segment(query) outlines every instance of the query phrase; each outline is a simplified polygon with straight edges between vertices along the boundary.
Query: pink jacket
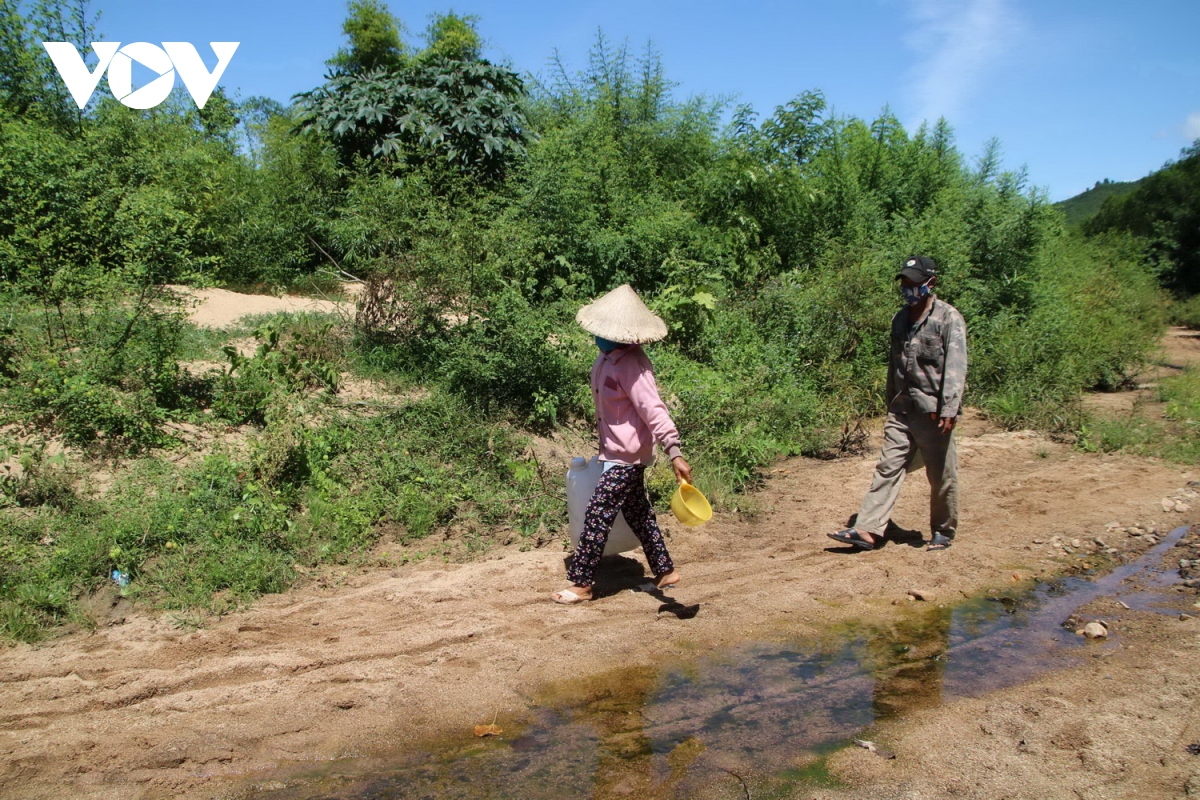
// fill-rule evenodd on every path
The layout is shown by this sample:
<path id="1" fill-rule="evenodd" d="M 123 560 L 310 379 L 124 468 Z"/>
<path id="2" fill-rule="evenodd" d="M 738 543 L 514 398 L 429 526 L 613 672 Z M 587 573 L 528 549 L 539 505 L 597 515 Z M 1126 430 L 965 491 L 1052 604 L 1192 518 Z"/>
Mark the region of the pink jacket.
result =
<path id="1" fill-rule="evenodd" d="M 679 434 L 658 391 L 651 363 L 640 345 L 634 345 L 598 355 L 591 372 L 591 384 L 599 426 L 600 460 L 647 465 L 652 462 L 654 441 L 660 442 L 670 459 L 681 455 Z"/>

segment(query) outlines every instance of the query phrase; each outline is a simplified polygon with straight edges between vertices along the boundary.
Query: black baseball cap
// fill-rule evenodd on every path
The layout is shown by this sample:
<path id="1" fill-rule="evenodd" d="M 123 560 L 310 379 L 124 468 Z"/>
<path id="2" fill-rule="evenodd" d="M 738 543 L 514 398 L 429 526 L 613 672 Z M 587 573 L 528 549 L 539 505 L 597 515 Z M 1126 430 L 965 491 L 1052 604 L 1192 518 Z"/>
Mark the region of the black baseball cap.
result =
<path id="1" fill-rule="evenodd" d="M 926 256 L 912 256 L 904 261 L 904 265 L 895 279 L 907 278 L 915 283 L 922 284 L 937 275 L 937 266 L 934 260 Z"/>

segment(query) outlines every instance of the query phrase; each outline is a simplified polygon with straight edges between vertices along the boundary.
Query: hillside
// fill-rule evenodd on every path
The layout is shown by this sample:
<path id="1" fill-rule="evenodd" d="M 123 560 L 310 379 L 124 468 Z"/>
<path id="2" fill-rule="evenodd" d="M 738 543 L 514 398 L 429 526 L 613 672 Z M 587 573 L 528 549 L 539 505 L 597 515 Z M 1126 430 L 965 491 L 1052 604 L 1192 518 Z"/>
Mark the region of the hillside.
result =
<path id="1" fill-rule="evenodd" d="M 1093 187 L 1075 196 L 1055 204 L 1054 207 L 1065 212 L 1068 226 L 1078 226 L 1095 215 L 1108 198 L 1125 196 L 1137 188 L 1142 181 L 1124 182 L 1116 182 L 1106 179 L 1097 182 Z"/>

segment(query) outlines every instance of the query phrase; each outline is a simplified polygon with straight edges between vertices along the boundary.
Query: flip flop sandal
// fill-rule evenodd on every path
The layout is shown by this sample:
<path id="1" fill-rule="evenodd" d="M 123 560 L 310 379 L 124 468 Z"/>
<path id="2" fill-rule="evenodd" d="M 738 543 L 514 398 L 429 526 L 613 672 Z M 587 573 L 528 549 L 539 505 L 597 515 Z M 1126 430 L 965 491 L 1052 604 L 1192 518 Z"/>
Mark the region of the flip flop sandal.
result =
<path id="1" fill-rule="evenodd" d="M 952 539 L 941 534 L 937 534 L 935 533 L 931 539 L 926 549 L 928 551 L 939 551 L 944 550 L 950 547 L 952 543 Z"/>
<path id="2" fill-rule="evenodd" d="M 589 599 L 582 597 L 569 589 L 564 589 L 552 594 L 551 598 L 555 603 L 564 604 L 577 604 L 586 602 Z"/>
<path id="3" fill-rule="evenodd" d="M 828 537 L 842 544 L 854 547 L 860 550 L 873 550 L 877 547 L 875 543 L 864 538 L 860 532 L 853 528 L 851 528 L 827 534 Z"/>

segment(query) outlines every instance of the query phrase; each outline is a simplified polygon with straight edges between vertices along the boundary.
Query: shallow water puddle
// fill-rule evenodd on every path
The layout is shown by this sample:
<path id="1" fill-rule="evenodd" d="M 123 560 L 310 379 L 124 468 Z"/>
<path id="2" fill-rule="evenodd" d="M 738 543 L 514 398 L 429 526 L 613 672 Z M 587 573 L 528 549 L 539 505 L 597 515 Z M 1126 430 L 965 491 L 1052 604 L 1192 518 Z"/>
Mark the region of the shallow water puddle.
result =
<path id="1" fill-rule="evenodd" d="M 1155 610 L 1169 600 L 1163 590 L 1178 580 L 1178 573 L 1158 568 L 1163 556 L 1187 531 L 1179 527 L 1136 561 L 1095 579 L 1064 578 L 1010 594 L 973 599 L 950 608 L 927 607 L 890 627 L 842 626 L 824 636 L 779 643 L 747 643 L 663 668 L 618 671 L 580 685 L 563 686 L 529 711 L 529 720 L 498 739 L 460 741 L 384 759 L 333 762 L 291 777 L 254 796 L 273 798 L 616 798 L 759 798 L 788 796 L 795 787 L 829 782 L 822 758 L 867 732 L 872 723 L 918 708 L 1016 685 L 1084 654 L 1100 655 L 1114 644 L 1087 643 L 1061 624 L 1078 608 L 1101 597 L 1119 599 L 1136 609 Z"/>

